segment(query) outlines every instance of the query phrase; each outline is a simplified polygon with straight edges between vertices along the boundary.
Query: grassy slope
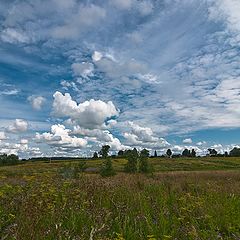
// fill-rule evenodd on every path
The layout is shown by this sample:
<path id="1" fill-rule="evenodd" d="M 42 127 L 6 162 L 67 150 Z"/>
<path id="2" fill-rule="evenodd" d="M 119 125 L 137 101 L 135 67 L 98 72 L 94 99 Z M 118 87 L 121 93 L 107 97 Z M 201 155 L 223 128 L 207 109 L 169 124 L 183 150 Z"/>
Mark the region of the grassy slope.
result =
<path id="1" fill-rule="evenodd" d="M 64 174 L 64 171 L 77 164 L 77 161 L 46 163 L 42 162 L 28 163 L 15 166 L 0 167 L 0 239 L 60 239 L 90 239 L 91 231 L 94 239 L 153 239 L 240 239 L 240 158 L 171 159 L 154 158 L 150 160 L 157 170 L 152 177 L 138 174 L 132 175 L 121 173 L 114 177 L 105 179 L 96 174 L 86 174 L 75 176 Z M 125 159 L 117 159 L 113 161 L 115 169 L 122 170 Z M 88 167 L 96 167 L 101 165 L 101 160 L 92 160 L 88 162 Z"/>

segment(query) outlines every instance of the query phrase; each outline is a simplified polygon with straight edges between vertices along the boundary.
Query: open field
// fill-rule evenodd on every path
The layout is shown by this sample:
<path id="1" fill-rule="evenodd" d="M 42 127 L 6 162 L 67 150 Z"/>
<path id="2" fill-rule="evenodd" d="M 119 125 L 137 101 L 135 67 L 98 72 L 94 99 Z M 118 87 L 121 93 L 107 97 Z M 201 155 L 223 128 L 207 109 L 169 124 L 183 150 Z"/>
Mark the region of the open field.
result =
<path id="1" fill-rule="evenodd" d="M 153 175 L 131 174 L 121 173 L 125 159 L 117 159 L 113 161 L 114 168 L 118 170 L 118 174 L 110 178 L 103 178 L 96 174 L 72 174 L 71 169 L 79 163 L 77 161 L 33 162 L 12 166 L 0 167 L 0 239 L 120 239 L 153 239 L 240 239 L 240 158 L 212 158 L 176 159 L 152 158 L 150 160 L 156 170 Z M 102 160 L 90 160 L 86 166 L 95 168 L 101 165 Z"/>

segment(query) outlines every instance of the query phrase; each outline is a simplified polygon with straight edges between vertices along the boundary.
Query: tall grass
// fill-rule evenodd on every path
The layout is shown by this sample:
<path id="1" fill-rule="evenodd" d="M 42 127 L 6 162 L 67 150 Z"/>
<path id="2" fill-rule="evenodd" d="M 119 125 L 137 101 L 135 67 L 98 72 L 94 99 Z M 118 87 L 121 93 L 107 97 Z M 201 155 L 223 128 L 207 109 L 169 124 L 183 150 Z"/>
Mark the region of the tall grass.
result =
<path id="1" fill-rule="evenodd" d="M 59 171 L 60 166 L 55 167 L 55 171 L 50 171 L 43 165 L 30 169 L 26 165 L 3 169 L 0 173 L 0 236 L 4 239 L 100 239 L 124 239 L 128 240 L 143 239 L 240 239 L 240 175 L 239 171 L 197 172 L 193 173 L 189 172 L 156 173 L 154 177 L 150 177 L 139 174 L 132 175 L 120 173 L 116 176 L 106 179 L 94 174 L 80 174 L 76 177 L 66 176 Z"/>

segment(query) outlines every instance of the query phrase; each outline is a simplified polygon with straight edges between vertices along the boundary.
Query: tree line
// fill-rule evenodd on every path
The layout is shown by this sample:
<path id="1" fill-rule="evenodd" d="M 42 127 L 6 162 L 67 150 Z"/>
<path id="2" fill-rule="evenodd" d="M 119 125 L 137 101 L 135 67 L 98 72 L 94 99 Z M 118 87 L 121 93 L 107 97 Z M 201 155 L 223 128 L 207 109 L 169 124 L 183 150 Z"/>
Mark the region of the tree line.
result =
<path id="1" fill-rule="evenodd" d="M 147 149 L 143 149 L 139 152 L 136 148 L 132 148 L 134 149 L 120 150 L 118 153 L 118 157 L 123 157 L 128 160 L 124 167 L 124 171 L 130 173 L 138 173 L 136 172 L 145 173 L 149 173 L 153 171 L 153 167 L 150 164 L 148 160 L 150 156 L 149 152 Z M 95 159 L 99 156 L 105 160 L 102 166 L 100 173 L 103 176 L 111 176 L 116 174 L 114 169 L 113 168 L 111 158 L 112 160 L 112 155 L 111 157 L 107 156 L 109 155 L 110 146 L 108 145 L 104 145 L 98 153 L 96 151 L 93 156 L 94 160 Z M 173 155 L 172 150 L 168 149 L 165 156 L 169 157 L 170 158 L 175 156 L 190 157 L 196 157 L 196 151 L 193 149 L 189 150 L 187 148 L 183 150 L 182 154 L 177 155 Z M 225 152 L 224 154 L 221 154 L 221 156 L 240 156 L 240 148 L 239 148 L 234 147 L 229 153 Z M 208 151 L 209 152 L 207 156 L 219 156 L 218 152 L 214 149 L 209 148 Z M 154 153 L 154 157 L 157 157 L 157 153 L 156 150 Z"/>
<path id="2" fill-rule="evenodd" d="M 156 150 L 155 150 L 153 155 L 151 156 L 150 155 L 148 150 L 144 149 L 144 151 L 148 151 L 148 157 L 165 157 L 173 158 L 182 157 L 197 157 L 197 151 L 196 153 L 195 149 L 189 149 L 185 148 L 182 152 L 183 153 L 176 154 L 175 155 L 171 149 L 167 149 L 166 153 L 161 155 L 158 155 Z M 209 147 L 208 152 L 205 156 L 216 157 L 214 156 L 221 157 L 240 157 L 240 148 L 234 147 L 231 151 L 227 152 L 227 151 L 222 154 L 223 153 L 218 153 L 216 149 L 212 148 L 210 148 Z M 102 149 L 98 152 L 94 152 L 93 157 L 91 158 L 96 159 L 100 157 L 102 158 L 106 158 L 106 153 L 108 156 L 108 154 L 110 147 L 111 146 L 105 145 L 104 145 Z M 119 158 L 123 157 L 126 158 L 129 154 L 132 151 L 136 152 L 137 150 L 138 149 L 134 148 L 131 150 L 119 150 L 117 154 L 118 155 L 111 155 L 112 158 Z"/>
<path id="3" fill-rule="evenodd" d="M 3 165 L 14 165 L 19 163 L 19 158 L 18 156 L 13 154 L 9 155 L 5 154 L 1 154 L 3 155 L 0 155 L 0 166 Z"/>

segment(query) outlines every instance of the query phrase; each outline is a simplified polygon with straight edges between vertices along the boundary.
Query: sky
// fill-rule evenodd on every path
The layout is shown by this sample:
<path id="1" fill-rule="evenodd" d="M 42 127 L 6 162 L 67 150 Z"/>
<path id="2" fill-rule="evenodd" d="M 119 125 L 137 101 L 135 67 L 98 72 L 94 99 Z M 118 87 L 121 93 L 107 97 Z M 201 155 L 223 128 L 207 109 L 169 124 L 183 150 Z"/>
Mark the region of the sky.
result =
<path id="1" fill-rule="evenodd" d="M 156 150 L 159 155 L 165 153 L 169 147 L 175 153 L 181 153 L 184 148 L 195 149 L 198 155 L 206 154 L 208 148 L 215 148 L 220 154 L 240 144 L 240 0 L 234 0 L 58 0 L 0 0 L 0 153 L 17 154 L 22 158 L 45 156 L 91 156 L 94 151 L 99 151 L 102 145 L 109 144 L 112 152 L 135 147 L 139 149 L 146 148 L 152 152 Z"/>

